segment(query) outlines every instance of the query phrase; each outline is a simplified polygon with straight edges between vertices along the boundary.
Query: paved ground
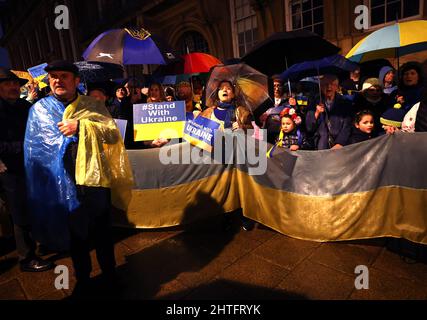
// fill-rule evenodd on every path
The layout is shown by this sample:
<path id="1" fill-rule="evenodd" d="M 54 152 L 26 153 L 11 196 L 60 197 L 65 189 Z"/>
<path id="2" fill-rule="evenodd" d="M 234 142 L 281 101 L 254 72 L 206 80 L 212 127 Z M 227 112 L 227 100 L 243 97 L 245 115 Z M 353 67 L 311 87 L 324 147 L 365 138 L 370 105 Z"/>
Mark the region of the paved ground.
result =
<path id="1" fill-rule="evenodd" d="M 386 249 L 384 239 L 341 243 L 319 243 L 292 239 L 260 225 L 250 232 L 240 230 L 240 220 L 235 214 L 232 218 L 232 228 L 225 232 L 221 227 L 221 220 L 215 219 L 185 229 L 179 228 L 164 230 L 141 230 L 115 229 L 117 268 L 120 281 L 120 290 L 115 290 L 113 298 L 128 299 L 340 299 L 427 299 L 427 264 L 404 261 L 400 256 Z M 16 253 L 6 242 L 0 246 L 0 299 L 62 299 L 71 297 L 75 283 L 71 276 L 70 290 L 55 290 L 54 285 L 55 275 L 53 271 L 38 274 L 20 272 L 17 263 Z M 354 271 L 357 265 L 366 265 L 369 269 L 369 290 L 356 290 L 354 284 L 356 275 Z M 93 273 L 94 283 L 100 283 L 100 271 L 93 252 L 94 269 Z M 71 265 L 70 257 L 49 256 L 58 264 Z M 96 286 L 93 296 L 100 298 L 106 297 L 101 285 Z"/>

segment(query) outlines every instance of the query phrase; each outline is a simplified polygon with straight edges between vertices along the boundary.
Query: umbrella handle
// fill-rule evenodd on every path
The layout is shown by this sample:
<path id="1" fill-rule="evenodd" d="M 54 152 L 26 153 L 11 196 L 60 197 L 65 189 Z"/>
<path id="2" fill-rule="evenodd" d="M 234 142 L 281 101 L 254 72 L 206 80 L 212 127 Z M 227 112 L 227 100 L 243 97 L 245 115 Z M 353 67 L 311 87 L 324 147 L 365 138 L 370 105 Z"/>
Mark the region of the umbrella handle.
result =
<path id="1" fill-rule="evenodd" d="M 318 66 L 317 67 L 318 83 L 319 92 L 319 96 L 320 100 L 319 103 L 322 103 L 322 96 L 321 87 L 320 78 L 320 74 Z"/>

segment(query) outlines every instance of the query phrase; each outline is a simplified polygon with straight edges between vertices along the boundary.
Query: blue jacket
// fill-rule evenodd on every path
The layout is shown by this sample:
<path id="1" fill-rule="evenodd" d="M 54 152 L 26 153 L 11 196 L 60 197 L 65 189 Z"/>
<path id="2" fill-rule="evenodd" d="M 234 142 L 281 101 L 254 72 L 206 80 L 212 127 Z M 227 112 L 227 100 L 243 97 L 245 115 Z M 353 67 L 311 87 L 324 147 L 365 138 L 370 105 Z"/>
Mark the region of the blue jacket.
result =
<path id="1" fill-rule="evenodd" d="M 319 150 L 332 148 L 331 147 L 336 144 L 346 145 L 348 141 L 351 132 L 352 124 L 351 124 L 354 112 L 351 103 L 340 95 L 337 94 L 333 103 L 329 111 L 326 111 L 320 115 L 318 119 L 315 119 L 316 106 L 319 102 L 319 98 L 316 98 L 310 106 L 306 116 L 306 125 L 307 133 L 312 136 L 315 148 Z M 329 135 L 332 139 L 332 145 L 329 145 Z M 330 129 L 326 122 L 329 117 Z"/>

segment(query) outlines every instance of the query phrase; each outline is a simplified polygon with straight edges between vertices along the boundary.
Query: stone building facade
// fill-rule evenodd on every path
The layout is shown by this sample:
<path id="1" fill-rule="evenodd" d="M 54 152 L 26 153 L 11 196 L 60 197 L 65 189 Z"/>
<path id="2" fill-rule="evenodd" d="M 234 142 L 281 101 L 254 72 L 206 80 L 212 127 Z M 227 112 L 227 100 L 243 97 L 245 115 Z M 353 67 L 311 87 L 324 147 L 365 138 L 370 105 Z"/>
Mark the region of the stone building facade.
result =
<path id="1" fill-rule="evenodd" d="M 40 63 L 60 58 L 80 60 L 83 51 L 97 35 L 109 29 L 132 26 L 143 27 L 167 40 L 171 46 L 181 53 L 196 51 L 207 52 L 223 60 L 235 57 L 241 57 L 257 43 L 275 32 L 303 29 L 314 31 L 342 48 L 341 54 L 345 54 L 361 39 L 374 30 L 394 22 L 396 18 L 402 21 L 427 18 L 427 0 L 94 0 L 90 1 L 84 0 L 3 0 L 0 17 L 4 33 L 0 41 L 0 46 L 8 49 L 13 68 L 23 70 Z M 354 12 L 357 5 L 366 5 L 369 9 L 371 26 L 366 30 L 356 30 L 354 22 L 357 16 Z M 54 9 L 59 5 L 65 5 L 69 9 L 70 30 L 55 30 L 54 23 L 57 16 Z M 421 60 L 427 58 L 426 52 L 405 58 Z"/>

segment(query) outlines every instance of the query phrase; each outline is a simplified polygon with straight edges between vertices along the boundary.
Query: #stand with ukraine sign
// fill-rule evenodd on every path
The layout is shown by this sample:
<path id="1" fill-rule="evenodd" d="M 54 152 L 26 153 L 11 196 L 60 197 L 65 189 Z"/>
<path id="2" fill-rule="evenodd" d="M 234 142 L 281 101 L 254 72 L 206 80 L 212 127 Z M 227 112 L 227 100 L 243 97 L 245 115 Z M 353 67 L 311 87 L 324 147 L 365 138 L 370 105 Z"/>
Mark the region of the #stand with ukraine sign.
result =
<path id="1" fill-rule="evenodd" d="M 215 131 L 219 129 L 220 125 L 219 123 L 203 117 L 199 116 L 192 120 L 188 120 L 185 126 L 184 133 L 184 139 L 193 145 L 198 147 L 211 153 L 214 143 L 214 135 Z"/>
<path id="2" fill-rule="evenodd" d="M 141 104 L 136 104 L 133 106 L 134 110 L 134 118 L 133 116 L 135 135 L 135 141 L 142 141 L 153 140 L 159 138 L 171 139 L 183 137 L 183 132 L 186 119 L 185 112 L 185 101 L 175 101 L 173 102 L 157 102 Z"/>

